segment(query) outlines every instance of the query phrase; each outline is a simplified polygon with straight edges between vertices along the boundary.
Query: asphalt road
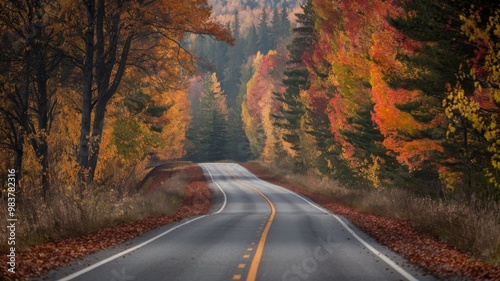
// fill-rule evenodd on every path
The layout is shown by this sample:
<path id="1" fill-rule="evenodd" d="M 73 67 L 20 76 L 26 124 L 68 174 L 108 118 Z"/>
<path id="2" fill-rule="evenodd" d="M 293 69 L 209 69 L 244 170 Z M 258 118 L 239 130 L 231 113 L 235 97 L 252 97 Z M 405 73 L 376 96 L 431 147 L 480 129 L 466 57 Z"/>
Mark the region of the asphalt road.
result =
<path id="1" fill-rule="evenodd" d="M 350 224 L 347 220 L 330 213 L 307 199 L 280 187 L 259 179 L 239 164 L 214 164 L 201 164 L 215 196 L 213 211 L 209 215 L 196 217 L 152 231 L 124 244 L 92 255 L 69 266 L 50 272 L 43 280 L 107 280 L 111 281 L 154 280 L 184 280 L 268 280 L 272 281 L 287 280 L 291 281 L 306 280 L 434 280 L 431 276 L 422 274 L 400 257 L 379 244 Z"/>

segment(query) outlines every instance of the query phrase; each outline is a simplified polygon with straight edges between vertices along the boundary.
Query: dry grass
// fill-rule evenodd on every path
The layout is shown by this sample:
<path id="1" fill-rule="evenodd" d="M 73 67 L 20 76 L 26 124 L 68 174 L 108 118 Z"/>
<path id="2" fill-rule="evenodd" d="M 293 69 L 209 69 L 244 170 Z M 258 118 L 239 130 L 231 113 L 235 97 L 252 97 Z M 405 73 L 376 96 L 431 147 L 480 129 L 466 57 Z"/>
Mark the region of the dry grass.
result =
<path id="1" fill-rule="evenodd" d="M 45 201 L 38 197 L 33 196 L 17 202 L 16 214 L 18 221 L 16 232 L 16 246 L 20 249 L 47 241 L 51 241 L 66 237 L 72 237 L 95 231 L 101 228 L 117 224 L 121 222 L 132 221 L 151 216 L 173 215 L 184 199 L 184 189 L 189 181 L 188 175 L 183 171 L 179 171 L 165 181 L 160 183 L 156 188 L 147 194 L 124 195 L 123 190 L 112 189 L 103 186 L 88 188 L 82 197 L 74 190 L 65 190 L 54 195 Z M 0 208 L 0 220 L 6 221 L 7 217 L 6 208 Z M 0 252 L 5 252 L 8 248 L 3 242 L 0 247 Z M 5 241 L 7 233 L 2 231 L 0 235 L 0 240 Z"/>
<path id="2" fill-rule="evenodd" d="M 347 204 L 358 210 L 378 215 L 394 218 L 409 220 L 416 229 L 435 236 L 462 251 L 491 264 L 500 264 L 500 212 L 498 203 L 490 202 L 488 206 L 476 207 L 480 204 L 457 199 L 440 199 L 418 196 L 408 191 L 394 188 L 378 190 L 347 188 L 332 180 L 326 179 L 313 172 L 304 175 L 290 174 L 288 170 L 278 169 L 274 166 L 269 171 L 273 177 L 281 181 L 318 193 L 328 196 Z"/>
<path id="3" fill-rule="evenodd" d="M 189 182 L 188 175 L 183 171 L 179 171 L 167 180 L 161 182 L 157 187 L 147 194 L 145 195 L 136 194 L 134 197 L 130 198 L 125 207 L 126 215 L 134 219 L 138 219 L 149 216 L 154 216 L 173 215 L 184 199 L 185 187 Z"/>

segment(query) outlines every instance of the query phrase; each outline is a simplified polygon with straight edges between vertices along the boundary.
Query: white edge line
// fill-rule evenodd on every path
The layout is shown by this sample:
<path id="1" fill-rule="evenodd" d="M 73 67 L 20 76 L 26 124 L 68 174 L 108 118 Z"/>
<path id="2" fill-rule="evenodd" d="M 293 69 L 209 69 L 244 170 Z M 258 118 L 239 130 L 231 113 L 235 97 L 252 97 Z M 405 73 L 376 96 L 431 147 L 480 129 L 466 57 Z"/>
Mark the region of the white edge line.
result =
<path id="1" fill-rule="evenodd" d="M 305 201 L 312 206 L 323 212 L 332 216 L 340 222 L 344 228 L 348 230 L 351 234 L 354 237 L 368 249 L 375 254 L 409 281 L 419 281 L 415 277 L 406 271 L 389 258 L 377 250 L 367 242 L 357 235 L 341 218 L 329 211 L 305 198 L 305 197 L 285 188 L 278 185 L 272 184 L 278 187 L 289 193 L 293 194 L 298 197 Z M 242 169 L 258 180 L 263 181 L 263 180 L 259 178 L 254 174 L 244 167 L 239 165 Z"/>
<path id="2" fill-rule="evenodd" d="M 77 277 L 86 273 L 98 267 L 118 258 L 138 249 L 152 242 L 173 231 L 179 228 L 202 218 L 203 218 L 209 215 L 203 215 L 185 222 L 170 229 L 142 243 L 131 248 L 114 255 L 94 264 L 76 272 L 57 280 L 60 281 L 67 281 Z M 224 196 L 224 201 L 223 205 L 215 214 L 219 213 L 225 208 L 227 200 L 227 196 L 220 186 L 214 181 L 212 176 L 205 164 L 202 164 L 206 169 L 210 176 L 212 180 L 218 187 L 222 192 Z"/>
<path id="3" fill-rule="evenodd" d="M 138 245 L 107 258 L 101 261 L 83 269 L 65 277 L 57 280 L 60 281 L 65 281 L 70 280 L 90 271 L 98 267 L 111 261 L 127 254 L 154 241 L 163 236 L 183 226 L 200 219 L 208 215 L 204 215 L 199 217 L 198 217 L 185 222 L 162 233 Z"/>
<path id="4" fill-rule="evenodd" d="M 203 163 L 202 164 L 203 166 L 208 173 L 212 182 L 217 186 L 222 193 L 224 198 L 224 200 L 223 204 L 220 209 L 216 212 L 213 214 L 217 214 L 219 213 L 225 208 L 227 201 L 227 196 L 226 194 L 218 183 L 214 180 L 212 175 L 210 171 L 207 166 Z"/>

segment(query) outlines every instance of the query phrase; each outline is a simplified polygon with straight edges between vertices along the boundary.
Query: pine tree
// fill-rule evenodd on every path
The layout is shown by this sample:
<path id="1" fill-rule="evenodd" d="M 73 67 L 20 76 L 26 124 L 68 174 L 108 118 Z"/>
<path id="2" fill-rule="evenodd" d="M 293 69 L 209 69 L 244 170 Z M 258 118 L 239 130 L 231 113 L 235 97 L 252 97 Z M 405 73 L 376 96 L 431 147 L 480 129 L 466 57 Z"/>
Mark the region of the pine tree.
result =
<path id="1" fill-rule="evenodd" d="M 236 12 L 234 16 L 234 22 L 232 28 L 233 36 L 236 40 L 235 45 L 229 48 L 227 52 L 227 62 L 217 62 L 225 64 L 224 75 L 224 79 L 221 83 L 227 97 L 228 107 L 232 108 L 236 106 L 236 99 L 238 94 L 241 72 L 239 71 L 242 64 L 244 60 L 243 53 L 243 42 L 239 32 L 240 26 L 238 13 Z"/>
<path id="2" fill-rule="evenodd" d="M 326 113 L 320 113 L 309 112 L 310 117 L 312 115 L 310 127 L 314 129 L 306 132 L 314 137 L 316 144 L 316 149 L 319 153 L 316 160 L 315 167 L 317 167 L 322 174 L 335 179 L 341 179 L 347 183 L 355 177 L 347 162 L 341 157 L 342 151 L 341 146 L 334 140 L 330 129 L 331 125 Z"/>
<path id="3" fill-rule="evenodd" d="M 310 0 L 302 8 L 303 14 L 296 14 L 297 22 L 299 26 L 293 29 L 292 42 L 287 47 L 291 57 L 287 63 L 287 67 L 284 73 L 286 77 L 283 81 L 286 89 L 284 94 L 275 93 L 275 99 L 283 103 L 280 116 L 274 116 L 276 125 L 286 131 L 283 135 L 283 140 L 291 144 L 294 151 L 300 151 L 300 139 L 301 121 L 306 113 L 306 109 L 300 98 L 300 91 L 305 90 L 309 88 L 309 73 L 305 65 L 302 60 L 303 53 L 314 43 L 315 39 L 313 27 L 314 27 L 314 11 Z"/>
<path id="4" fill-rule="evenodd" d="M 230 110 L 228 116 L 229 117 L 228 124 L 228 137 L 226 147 L 227 154 L 227 158 L 236 161 L 247 161 L 253 158 L 248 139 L 245 134 L 243 127 L 241 116 L 241 101 L 236 108 Z"/>
<path id="5" fill-rule="evenodd" d="M 267 53 L 271 48 L 271 31 L 267 23 L 268 19 L 266 8 L 263 8 L 262 12 L 262 16 L 260 21 L 259 23 L 258 32 L 257 49 L 263 54 L 267 54 Z"/>
<path id="6" fill-rule="evenodd" d="M 444 0 L 430 2 L 422 0 L 404 2 L 403 6 L 405 13 L 402 17 L 389 18 L 390 23 L 411 40 L 417 41 L 420 45 L 411 55 L 401 54 L 398 58 L 407 69 L 405 73 L 386 73 L 386 79 L 392 88 L 402 88 L 411 90 L 418 89 L 425 97 L 425 103 L 397 104 L 397 108 L 412 115 L 414 119 L 424 124 L 429 122 L 442 112 L 442 102 L 446 97 L 446 84 L 455 85 L 457 80 L 456 72 L 462 66 L 467 73 L 469 65 L 463 63 L 468 61 L 473 53 L 471 45 L 467 43 L 467 39 L 460 31 L 461 23 L 459 19 L 461 14 L 473 4 L 481 4 L 476 1 L 466 1 Z M 441 162 L 445 165 L 451 164 L 449 168 L 453 170 L 460 170 L 465 171 L 469 188 L 471 183 L 471 155 L 481 155 L 472 151 L 481 148 L 474 148 L 471 142 L 471 128 L 464 122 L 463 127 L 458 129 L 463 133 L 455 136 L 454 140 L 446 140 L 446 132 L 447 128 L 444 124 L 430 131 L 424 131 L 420 137 L 424 136 L 442 142 L 448 152 L 442 156 L 457 155 L 462 164 L 448 161 L 435 159 L 436 162 Z M 468 93 L 473 87 L 471 80 L 462 83 Z M 416 136 L 406 136 L 411 139 Z"/>
<path id="7" fill-rule="evenodd" d="M 287 42 L 290 34 L 290 23 L 288 19 L 288 15 L 286 3 L 284 3 L 280 13 L 278 10 L 278 7 L 274 7 L 273 14 L 271 21 L 270 32 L 270 49 L 277 49 L 278 45 L 282 42 Z"/>
<path id="8" fill-rule="evenodd" d="M 220 84 L 215 73 L 204 76 L 204 86 L 201 94 L 199 103 L 193 114 L 191 125 L 187 133 L 187 137 L 191 144 L 188 148 L 188 154 L 187 158 L 196 161 L 215 161 L 224 159 L 226 155 L 227 129 L 228 113 L 226 102 L 226 97 L 220 86 Z"/>
<path id="9" fill-rule="evenodd" d="M 243 47 L 243 54 L 244 58 L 247 58 L 257 53 L 258 49 L 258 44 L 257 44 L 259 36 L 258 36 L 256 27 L 252 24 L 248 30 L 248 32 L 244 40 L 245 43 Z"/>
<path id="10" fill-rule="evenodd" d="M 271 39 L 270 45 L 271 49 L 275 49 L 278 44 L 279 39 L 282 33 L 282 25 L 281 18 L 279 14 L 278 9 L 276 6 L 273 10 L 273 15 L 271 20 L 270 37 L 270 41 Z"/>
<path id="11" fill-rule="evenodd" d="M 280 33 L 284 38 L 284 42 L 287 42 L 290 34 L 290 26 L 291 28 L 290 22 L 288 16 L 288 6 L 286 2 L 286 0 L 283 4 L 281 14 L 280 13 L 281 21 L 281 28 Z"/>
<path id="12" fill-rule="evenodd" d="M 444 85 L 448 82 L 453 84 L 456 79 L 455 74 L 461 63 L 467 60 L 473 50 L 466 44 L 466 38 L 460 32 L 459 14 L 471 5 L 474 1 L 443 0 L 431 2 L 422 0 L 404 2 L 403 7 L 408 16 L 389 18 L 391 24 L 410 39 L 423 44 L 411 55 L 400 54 L 398 58 L 407 68 L 407 73 L 388 73 L 387 80 L 394 86 L 412 90 L 417 88 L 430 96 L 435 97 L 440 101 L 444 98 Z"/>

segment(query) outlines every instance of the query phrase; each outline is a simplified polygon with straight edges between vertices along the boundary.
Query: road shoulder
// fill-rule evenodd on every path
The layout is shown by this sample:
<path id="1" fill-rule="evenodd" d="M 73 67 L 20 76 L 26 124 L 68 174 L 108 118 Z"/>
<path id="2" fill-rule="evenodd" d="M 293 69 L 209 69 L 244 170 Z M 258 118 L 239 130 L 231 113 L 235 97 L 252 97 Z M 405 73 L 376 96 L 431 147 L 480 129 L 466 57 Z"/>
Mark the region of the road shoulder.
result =
<path id="1" fill-rule="evenodd" d="M 185 189 L 185 198 L 182 204 L 172 216 L 149 217 L 136 221 L 128 222 L 105 228 L 93 233 L 46 243 L 28 248 L 18 253 L 18 264 L 15 275 L 10 275 L 5 272 L 0 273 L 1 280 L 28 280 L 35 277 L 45 276 L 39 280 L 47 280 L 47 276 L 54 275 L 48 272 L 53 269 L 67 266 L 66 272 L 74 272 L 89 265 L 92 261 L 101 259 L 105 256 L 109 256 L 120 252 L 154 236 L 180 223 L 187 218 L 203 215 L 209 213 L 211 207 L 212 193 L 206 181 L 201 168 L 196 165 L 191 165 L 185 168 L 191 180 Z M 0 262 L 6 263 L 6 256 L 1 256 Z"/>
<path id="2" fill-rule="evenodd" d="M 264 167 L 254 163 L 241 164 L 260 178 L 272 183 L 286 188 L 292 191 L 309 198 L 319 205 L 328 210 L 347 219 L 354 225 L 383 245 L 387 247 L 412 263 L 417 265 L 440 279 L 457 280 L 500 280 L 500 268 L 478 261 L 429 235 L 421 233 L 414 229 L 409 221 L 399 220 L 375 215 L 357 210 L 333 198 L 312 192 L 302 187 L 278 180 Z"/>

